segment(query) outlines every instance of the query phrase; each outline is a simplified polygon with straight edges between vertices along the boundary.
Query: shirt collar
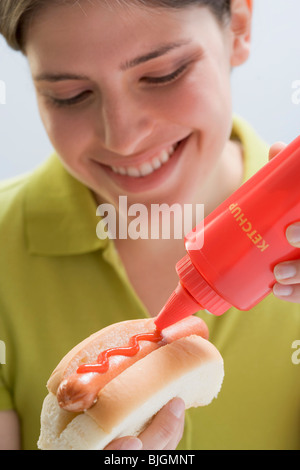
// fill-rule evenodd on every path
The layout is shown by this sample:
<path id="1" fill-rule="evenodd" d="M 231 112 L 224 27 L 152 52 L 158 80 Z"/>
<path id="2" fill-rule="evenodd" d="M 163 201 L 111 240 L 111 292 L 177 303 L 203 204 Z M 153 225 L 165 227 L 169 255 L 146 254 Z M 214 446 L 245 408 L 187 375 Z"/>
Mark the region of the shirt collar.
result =
<path id="1" fill-rule="evenodd" d="M 35 170 L 28 181 L 26 191 L 24 213 L 25 211 L 25 229 L 28 248 L 31 254 L 52 256 L 82 254 L 105 248 L 108 244 L 108 240 L 101 240 L 97 237 L 96 228 L 100 220 L 96 215 L 97 204 L 90 190 L 69 174 L 60 161 L 57 155 L 53 154 L 48 160 Z"/>
<path id="2" fill-rule="evenodd" d="M 258 171 L 262 166 L 268 162 L 268 157 L 269 147 L 257 134 L 250 124 L 238 115 L 234 113 L 233 118 L 233 124 L 231 136 L 231 139 L 240 141 L 243 148 L 243 152 L 244 174 L 242 183 L 244 183 Z"/>

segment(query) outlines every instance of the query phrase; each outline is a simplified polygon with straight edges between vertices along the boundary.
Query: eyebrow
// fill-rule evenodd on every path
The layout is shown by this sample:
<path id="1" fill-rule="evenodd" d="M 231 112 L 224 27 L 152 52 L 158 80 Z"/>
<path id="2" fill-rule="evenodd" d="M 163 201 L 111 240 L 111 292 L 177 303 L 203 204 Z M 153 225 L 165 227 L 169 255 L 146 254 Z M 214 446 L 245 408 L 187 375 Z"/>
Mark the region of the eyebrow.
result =
<path id="1" fill-rule="evenodd" d="M 87 76 L 74 74 L 66 73 L 61 73 L 63 74 L 57 73 L 49 73 L 45 72 L 47 73 L 42 73 L 34 77 L 35 82 L 36 81 L 43 81 L 56 82 L 68 80 L 87 80 L 88 78 Z"/>
<path id="2" fill-rule="evenodd" d="M 167 54 L 175 49 L 182 47 L 191 43 L 191 40 L 182 40 L 180 41 L 163 44 L 158 47 L 154 50 L 146 54 L 137 57 L 131 60 L 125 62 L 121 64 L 120 69 L 124 71 L 137 66 L 141 64 L 152 60 L 160 57 Z M 89 78 L 88 76 L 68 73 L 49 73 L 45 72 L 38 75 L 34 77 L 34 81 L 40 81 L 57 82 L 69 80 L 88 80 Z"/>
<path id="3" fill-rule="evenodd" d="M 174 42 L 160 45 L 159 47 L 152 51 L 144 55 L 135 58 L 122 64 L 120 68 L 124 71 L 137 66 L 141 64 L 162 56 L 167 54 L 175 49 L 176 49 L 189 44 L 192 40 L 181 40 L 183 41 Z"/>

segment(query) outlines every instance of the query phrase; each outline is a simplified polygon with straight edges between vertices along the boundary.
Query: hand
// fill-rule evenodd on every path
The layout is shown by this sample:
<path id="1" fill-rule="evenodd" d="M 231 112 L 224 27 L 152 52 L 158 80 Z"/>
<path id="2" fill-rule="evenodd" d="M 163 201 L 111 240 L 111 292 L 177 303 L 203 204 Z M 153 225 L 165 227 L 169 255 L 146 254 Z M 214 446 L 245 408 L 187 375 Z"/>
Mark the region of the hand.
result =
<path id="1" fill-rule="evenodd" d="M 274 270 L 274 275 L 277 281 L 273 288 L 273 293 L 279 298 L 294 303 L 300 303 L 300 259 L 298 260 L 284 262 L 277 265 Z M 288 227 L 286 234 L 288 242 L 293 246 L 299 249 L 299 259 L 300 257 L 300 222 Z M 277 155 L 282 150 L 287 146 L 285 144 L 278 142 L 270 148 L 269 158 L 271 159 Z"/>
<path id="2" fill-rule="evenodd" d="M 106 447 L 105 450 L 175 450 L 182 438 L 184 426 L 184 414 L 185 406 L 183 400 L 178 398 L 174 398 L 158 412 L 147 428 L 137 438 L 133 437 L 126 437 L 115 440 Z"/>

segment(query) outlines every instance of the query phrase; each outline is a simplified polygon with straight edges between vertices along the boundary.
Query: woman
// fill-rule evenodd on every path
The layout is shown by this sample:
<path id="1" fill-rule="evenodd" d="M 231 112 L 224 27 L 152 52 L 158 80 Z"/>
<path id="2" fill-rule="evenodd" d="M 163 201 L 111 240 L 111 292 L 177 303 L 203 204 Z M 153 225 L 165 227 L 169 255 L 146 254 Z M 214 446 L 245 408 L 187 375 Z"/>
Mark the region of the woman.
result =
<path id="1" fill-rule="evenodd" d="M 0 30 L 11 46 L 27 55 L 36 91 L 41 117 L 56 153 L 31 175 L 2 185 L 0 239 L 6 250 L 1 254 L 6 271 L 0 273 L 0 331 L 7 348 L 7 364 L 2 366 L 0 378 L 0 424 L 3 448 L 35 448 L 38 432 L 38 421 L 47 378 L 61 357 L 75 344 L 93 332 L 113 322 L 157 314 L 177 283 L 174 265 L 185 254 L 182 240 L 116 238 L 115 242 L 96 238 L 96 206 L 108 202 L 119 211 L 119 196 L 126 196 L 128 206 L 142 202 L 151 214 L 151 204 L 203 204 L 208 214 L 266 161 L 267 148 L 244 121 L 232 118 L 230 83 L 231 69 L 244 63 L 249 56 L 252 2 L 245 0 L 147 1 L 91 1 L 4 0 L 0 7 Z M 299 374 L 291 360 L 291 344 L 299 336 L 300 264 L 296 261 L 276 267 L 277 284 L 272 295 L 246 315 L 232 309 L 221 319 L 212 318 L 201 312 L 210 329 L 210 340 L 221 350 L 226 366 L 226 377 L 220 398 L 210 407 L 189 411 L 184 422 L 183 402 L 176 399 L 168 404 L 139 438 L 126 438 L 111 444 L 108 449 L 158 449 L 243 448 L 296 448 L 299 442 L 298 426 L 299 408 Z M 299 228 L 297 224 L 289 228 L 290 239 L 299 246 Z M 271 158 L 282 148 L 282 143 L 271 148 Z M 21 445 L 18 440 L 19 426 L 21 431 Z"/>

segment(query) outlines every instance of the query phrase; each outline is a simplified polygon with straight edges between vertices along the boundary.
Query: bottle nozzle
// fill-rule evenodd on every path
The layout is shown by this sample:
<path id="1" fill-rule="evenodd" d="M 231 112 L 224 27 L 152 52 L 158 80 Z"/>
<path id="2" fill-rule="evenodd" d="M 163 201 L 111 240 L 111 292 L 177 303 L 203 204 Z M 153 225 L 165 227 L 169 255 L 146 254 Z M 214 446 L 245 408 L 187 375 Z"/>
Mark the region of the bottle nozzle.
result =
<path id="1" fill-rule="evenodd" d="M 155 323 L 158 329 L 161 330 L 203 309 L 201 305 L 194 300 L 194 299 L 184 287 L 180 282 L 176 289 L 171 296 L 155 320 Z"/>

